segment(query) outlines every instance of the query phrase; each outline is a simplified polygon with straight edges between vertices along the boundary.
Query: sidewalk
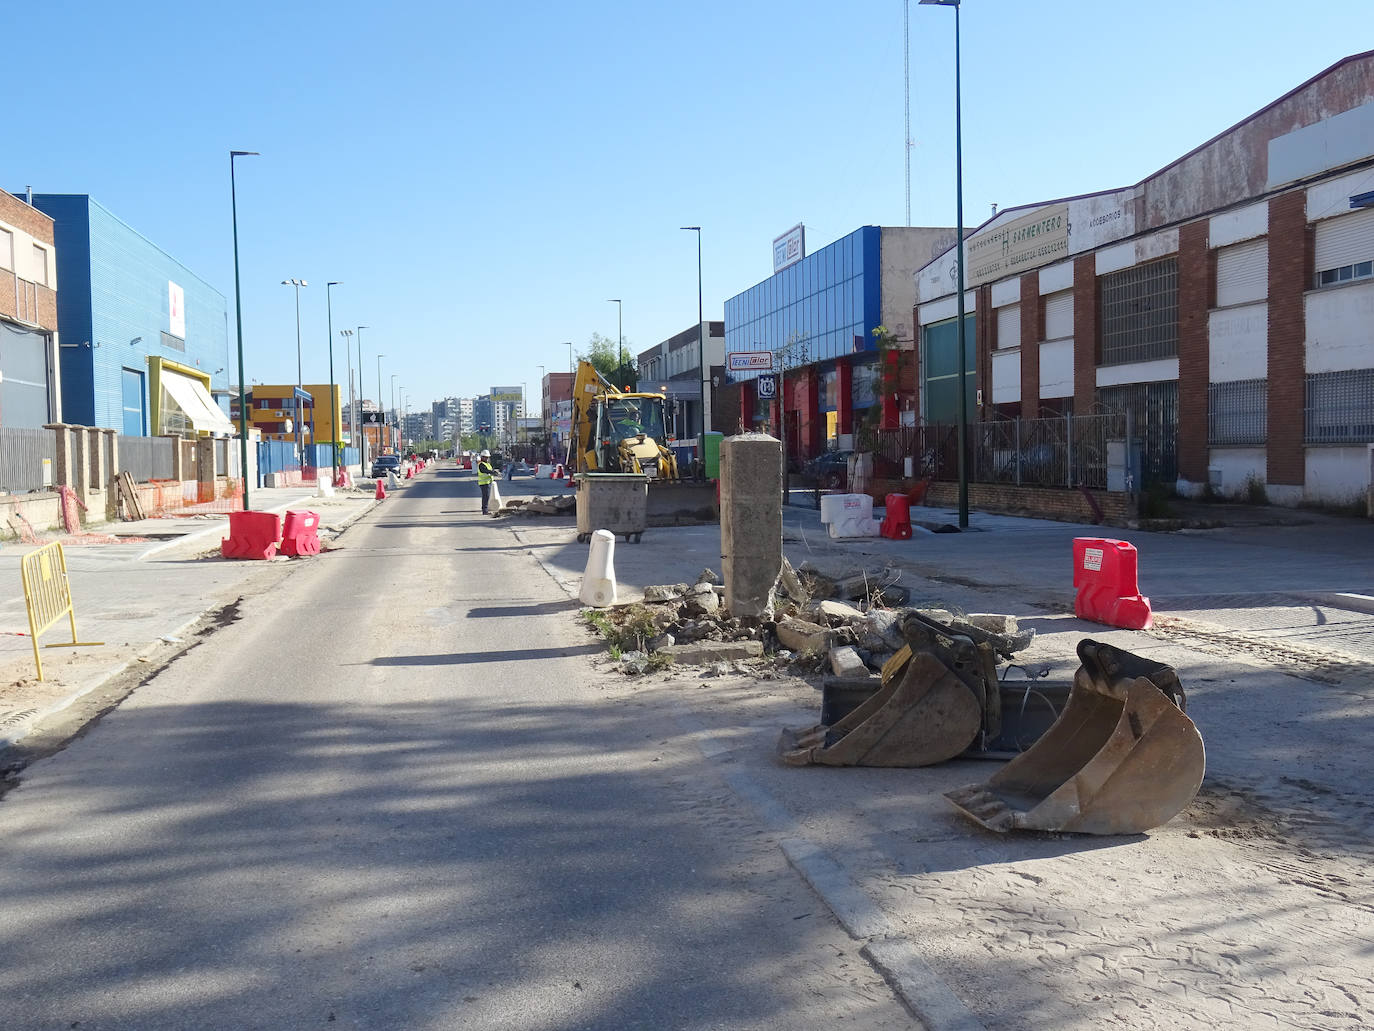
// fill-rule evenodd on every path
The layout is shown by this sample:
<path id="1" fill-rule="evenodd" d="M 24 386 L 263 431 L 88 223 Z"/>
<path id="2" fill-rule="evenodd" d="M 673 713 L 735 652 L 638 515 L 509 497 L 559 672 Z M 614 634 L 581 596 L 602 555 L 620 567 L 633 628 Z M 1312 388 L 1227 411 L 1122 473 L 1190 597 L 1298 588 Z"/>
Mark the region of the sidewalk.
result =
<path id="1" fill-rule="evenodd" d="M 0 582 L 8 585 L 0 599 L 0 749 L 17 742 L 45 720 L 112 682 L 153 672 L 194 642 L 198 633 L 209 630 L 215 618 L 232 619 L 237 598 L 270 590 L 298 559 L 279 558 L 270 562 L 226 561 L 219 556 L 220 540 L 229 534 L 226 514 L 123 522 L 90 527 L 92 532 L 117 538 L 108 544 L 57 534 L 44 534 L 39 540 L 69 541 L 64 548 L 80 640 L 103 643 L 85 648 L 42 648 L 45 680 L 37 680 L 19 566 L 22 557 L 38 547 L 9 540 L 0 545 Z M 254 510 L 276 512 L 304 508 L 320 513 L 322 537 L 326 542 L 372 508 L 372 489 L 355 488 L 324 499 L 313 486 L 255 489 L 250 496 Z M 65 619 L 42 635 L 40 646 L 70 639 Z"/>

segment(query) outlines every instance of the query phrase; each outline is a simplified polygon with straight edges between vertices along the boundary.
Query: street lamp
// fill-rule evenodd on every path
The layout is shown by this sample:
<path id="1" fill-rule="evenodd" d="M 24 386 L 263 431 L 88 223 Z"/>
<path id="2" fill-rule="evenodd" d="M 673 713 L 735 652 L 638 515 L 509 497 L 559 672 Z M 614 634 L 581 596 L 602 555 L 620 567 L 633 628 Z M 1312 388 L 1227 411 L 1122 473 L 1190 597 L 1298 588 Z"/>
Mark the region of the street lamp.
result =
<path id="1" fill-rule="evenodd" d="M 350 329 L 342 329 L 339 335 L 343 338 L 346 352 L 349 382 L 349 416 L 348 423 L 350 430 L 350 438 L 354 445 L 357 446 L 358 437 L 356 420 L 358 413 L 354 391 L 354 382 L 352 374 L 352 348 L 351 341 L 354 331 Z"/>
<path id="2" fill-rule="evenodd" d="M 298 375 L 297 390 L 303 390 L 300 317 L 299 298 L 299 288 L 309 286 L 304 279 L 289 279 L 282 281 L 282 285 L 292 285 L 295 291 L 296 315 L 296 326 L 298 361 Z M 303 416 L 301 408 L 301 399 L 298 394 L 293 400 L 293 410 L 296 417 L 296 431 L 298 451 L 302 465 L 304 468 L 303 434 Z"/>
<path id="3" fill-rule="evenodd" d="M 231 201 L 235 278 L 236 324 L 238 354 L 239 396 L 239 414 L 241 445 L 241 477 L 243 484 L 243 503 L 245 511 L 249 510 L 248 457 L 247 442 L 247 413 L 243 345 L 236 207 L 236 186 L 234 172 L 234 159 L 239 156 L 258 156 L 258 152 L 234 151 L 230 150 L 231 176 Z"/>
<path id="4" fill-rule="evenodd" d="M 573 350 L 574 346 L 573 342 L 565 342 L 565 346 L 569 347 L 569 374 L 575 374 L 574 361 L 574 357 Z"/>
<path id="5" fill-rule="evenodd" d="M 541 430 L 542 432 L 545 416 L 545 406 L 544 402 L 545 392 L 545 365 L 539 365 L 540 373 L 539 383 L 541 392 L 541 406 L 540 410 L 541 416 Z"/>
<path id="6" fill-rule="evenodd" d="M 384 431 L 386 428 L 386 422 L 384 406 L 381 403 L 382 395 L 382 378 L 380 365 L 381 359 L 386 355 L 378 354 L 377 358 L 378 392 L 377 408 L 382 415 L 382 420 L 379 426 L 379 454 L 383 446 L 385 446 Z"/>
<path id="7" fill-rule="evenodd" d="M 918 0 L 921 5 L 954 7 L 955 13 L 956 157 L 956 219 L 957 321 L 956 333 L 959 358 L 959 378 L 957 394 L 958 414 L 957 446 L 958 450 L 958 524 L 961 529 L 968 528 L 968 484 L 966 462 L 967 414 L 967 353 L 964 328 L 965 316 L 964 236 L 963 222 L 960 69 L 959 0 Z"/>
<path id="8" fill-rule="evenodd" d="M 616 303 L 618 307 L 618 375 L 623 370 L 624 364 L 623 323 L 623 303 L 621 299 L 607 299 L 607 303 Z M 617 386 L 623 386 L 623 384 L 617 384 Z"/>
<path id="9" fill-rule="evenodd" d="M 362 420 L 362 406 L 365 392 L 364 383 L 362 341 L 362 330 L 370 327 L 359 325 L 356 329 L 359 362 L 358 369 L 358 408 L 356 417 L 359 435 L 360 461 L 360 466 L 365 465 L 366 434 Z"/>
<path id="10" fill-rule="evenodd" d="M 330 423 L 334 481 L 337 482 L 339 473 L 338 446 L 339 427 L 336 421 L 336 409 L 334 403 L 334 375 L 332 341 L 332 309 L 331 288 L 335 285 L 342 285 L 341 281 L 331 281 L 326 283 L 327 305 L 327 320 L 329 339 L 329 384 L 330 388 L 328 399 Z"/>
<path id="11" fill-rule="evenodd" d="M 704 461 L 705 436 L 707 423 L 706 418 L 707 386 L 709 375 L 704 358 L 704 338 L 702 288 L 702 239 L 700 226 L 679 227 L 685 231 L 693 231 L 697 234 L 698 252 L 698 334 L 699 356 L 699 378 L 701 382 L 700 425 L 697 454 Z"/>
<path id="12" fill-rule="evenodd" d="M 397 420 L 396 397 L 396 382 L 399 374 L 393 374 L 390 376 L 391 386 L 391 406 L 390 411 L 392 420 Z M 398 421 L 397 426 L 397 435 L 399 440 L 400 425 Z"/>

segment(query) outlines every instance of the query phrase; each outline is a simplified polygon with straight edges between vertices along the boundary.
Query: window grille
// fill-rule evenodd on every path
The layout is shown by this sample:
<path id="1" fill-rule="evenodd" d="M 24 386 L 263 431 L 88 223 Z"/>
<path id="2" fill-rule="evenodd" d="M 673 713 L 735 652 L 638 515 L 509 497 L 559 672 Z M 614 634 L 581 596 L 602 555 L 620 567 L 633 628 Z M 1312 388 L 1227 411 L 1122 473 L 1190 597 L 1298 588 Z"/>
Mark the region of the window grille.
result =
<path id="1" fill-rule="evenodd" d="M 161 342 L 163 346 L 167 348 L 184 352 L 186 347 L 184 338 L 178 337 L 164 331 L 161 334 Z"/>
<path id="2" fill-rule="evenodd" d="M 1349 444 L 1374 442 L 1374 368 L 1310 374 L 1306 376 L 1305 441 L 1313 444 L 1328 443 Z"/>
<path id="3" fill-rule="evenodd" d="M 1099 280 L 1101 319 L 1101 365 L 1114 365 L 1168 358 L 1177 356 L 1178 330 L 1177 259 L 1169 258 L 1102 276 Z"/>
<path id="4" fill-rule="evenodd" d="M 1209 445 L 1263 445 L 1267 438 L 1267 379 L 1251 380 L 1209 384 L 1208 441 Z"/>
<path id="5" fill-rule="evenodd" d="M 1133 437 L 1142 443 L 1142 479 L 1145 484 L 1158 483 L 1173 484 L 1177 476 L 1178 381 L 1160 381 L 1098 388 L 1097 392 L 1098 410 L 1130 415 Z"/>

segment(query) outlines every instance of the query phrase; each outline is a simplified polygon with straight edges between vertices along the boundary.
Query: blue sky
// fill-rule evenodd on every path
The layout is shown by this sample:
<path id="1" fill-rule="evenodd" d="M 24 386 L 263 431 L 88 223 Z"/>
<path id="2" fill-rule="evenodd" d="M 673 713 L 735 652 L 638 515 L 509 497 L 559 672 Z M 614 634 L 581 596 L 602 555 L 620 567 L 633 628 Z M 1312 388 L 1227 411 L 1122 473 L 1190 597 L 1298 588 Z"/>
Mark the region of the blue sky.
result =
<path id="1" fill-rule="evenodd" d="M 473 395 L 497 384 L 527 383 L 534 396 L 540 368 L 565 370 L 570 340 L 581 350 L 593 332 L 616 335 L 616 296 L 624 300 L 624 335 L 638 351 L 694 324 L 697 299 L 696 236 L 677 227 L 703 225 L 705 317 L 720 319 L 724 300 L 771 273 L 771 239 L 802 221 L 812 250 L 865 224 L 904 225 L 902 1 L 700 0 L 696 4 L 377 2 L 199 4 L 46 0 L 8 18 L 8 63 L 12 87 L 0 168 L 6 188 L 89 194 L 221 290 L 234 304 L 227 150 L 260 150 L 262 157 L 239 159 L 238 195 L 247 377 L 270 383 L 295 380 L 295 315 L 289 276 L 311 281 L 302 296 L 306 380 L 327 378 L 324 282 L 334 279 L 334 328 L 362 325 L 368 397 L 376 396 L 376 355 L 381 352 L 384 393 L 394 373 L 412 408 L 448 394 Z M 1369 0 L 1330 0 L 1317 6 L 1272 0 L 1162 0 L 1150 4 L 1071 0 L 966 0 L 962 9 L 965 223 L 975 225 L 1000 206 L 1133 184 L 1368 43 Z M 953 10 L 911 3 L 913 224 L 953 224 Z"/>

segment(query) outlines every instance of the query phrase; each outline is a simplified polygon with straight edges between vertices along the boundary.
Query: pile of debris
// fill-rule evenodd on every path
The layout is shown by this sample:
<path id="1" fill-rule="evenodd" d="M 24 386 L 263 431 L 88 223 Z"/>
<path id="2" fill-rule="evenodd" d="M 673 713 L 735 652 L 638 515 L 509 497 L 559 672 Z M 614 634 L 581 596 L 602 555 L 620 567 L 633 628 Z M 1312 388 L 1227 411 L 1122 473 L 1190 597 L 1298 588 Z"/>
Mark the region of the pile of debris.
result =
<path id="1" fill-rule="evenodd" d="M 600 617 L 602 632 L 620 648 L 622 671 L 633 675 L 672 664 L 710 666 L 769 657 L 769 664 L 791 667 L 798 673 L 829 672 L 842 677 L 863 677 L 875 675 L 905 644 L 901 619 L 911 611 L 961 634 L 973 629 L 981 639 L 993 638 L 998 652 L 1007 656 L 1028 646 L 1035 632 L 1019 630 L 1015 616 L 996 614 L 961 615 L 942 609 L 904 607 L 911 592 L 897 583 L 902 574 L 888 567 L 832 578 L 806 565 L 795 571 L 785 560 L 770 618 L 739 618 L 727 611 L 719 575 L 705 568 L 695 582 L 646 587 L 641 604 L 615 606 Z"/>
<path id="2" fill-rule="evenodd" d="M 549 496 L 538 496 L 530 498 L 517 498 L 505 499 L 500 509 L 492 514 L 498 516 L 575 516 L 576 504 L 576 496 L 571 494 Z"/>

